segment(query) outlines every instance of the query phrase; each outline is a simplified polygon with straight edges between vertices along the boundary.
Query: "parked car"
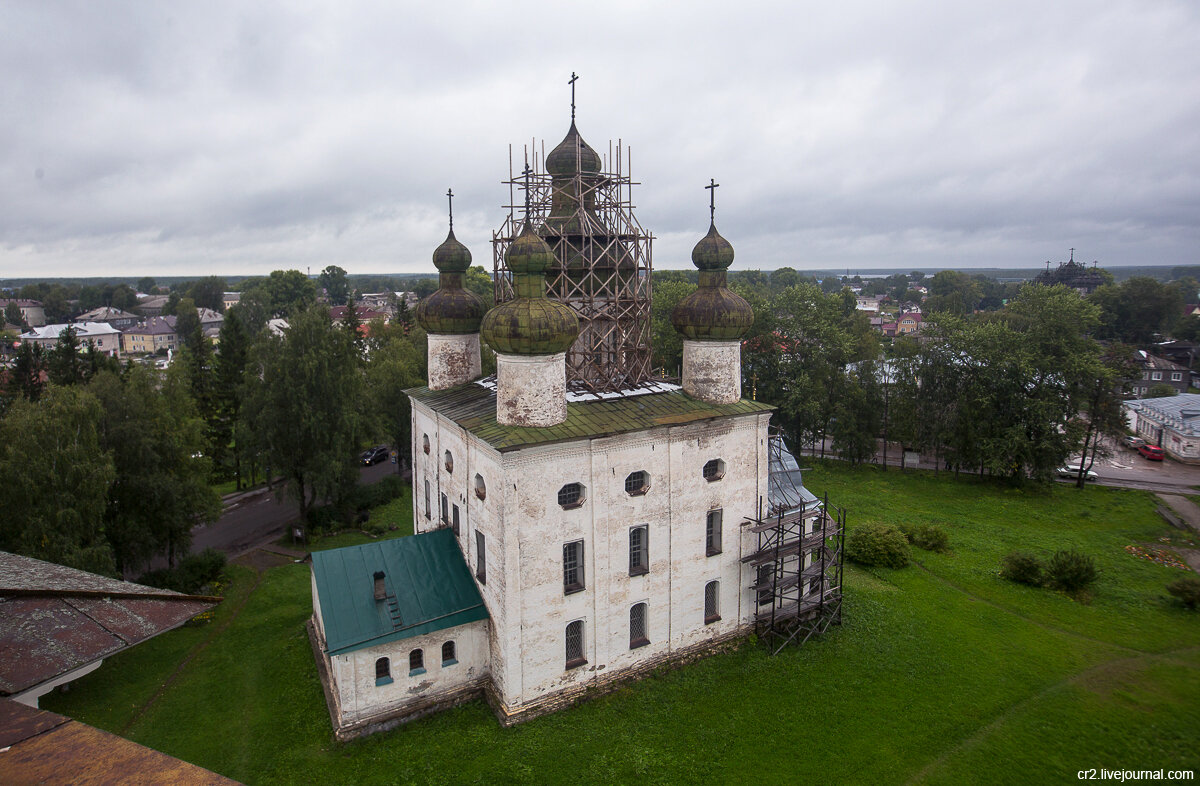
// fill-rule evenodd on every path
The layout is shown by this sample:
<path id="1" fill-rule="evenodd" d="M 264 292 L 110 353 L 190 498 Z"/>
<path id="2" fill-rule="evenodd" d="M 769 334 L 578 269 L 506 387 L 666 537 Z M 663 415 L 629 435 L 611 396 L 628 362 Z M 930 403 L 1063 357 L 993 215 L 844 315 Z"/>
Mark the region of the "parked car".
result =
<path id="1" fill-rule="evenodd" d="M 387 460 L 390 452 L 387 446 L 380 445 L 369 449 L 361 453 L 361 464 L 369 466 Z"/>
<path id="2" fill-rule="evenodd" d="M 1140 437 L 1131 435 L 1123 436 L 1122 443 L 1129 448 L 1136 449 L 1142 445 L 1146 444 L 1145 440 Z"/>
<path id="3" fill-rule="evenodd" d="M 1161 447 L 1147 444 L 1141 444 L 1137 449 L 1142 456 L 1149 460 L 1163 461 L 1164 457 L 1164 452 Z"/>
<path id="4" fill-rule="evenodd" d="M 1077 464 L 1069 464 L 1061 467 L 1057 470 L 1057 474 L 1061 478 L 1074 480 L 1078 478 L 1080 473 L 1080 466 Z M 1086 481 L 1094 481 L 1098 479 L 1098 474 L 1091 470 L 1085 469 L 1083 474 Z"/>

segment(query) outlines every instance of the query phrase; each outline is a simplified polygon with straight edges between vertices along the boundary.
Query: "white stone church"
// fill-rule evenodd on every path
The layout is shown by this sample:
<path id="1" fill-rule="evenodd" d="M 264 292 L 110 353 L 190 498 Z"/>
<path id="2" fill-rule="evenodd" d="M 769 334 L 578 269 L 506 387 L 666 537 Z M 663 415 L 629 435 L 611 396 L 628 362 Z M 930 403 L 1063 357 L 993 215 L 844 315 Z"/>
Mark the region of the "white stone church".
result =
<path id="1" fill-rule="evenodd" d="M 693 252 L 701 286 L 675 309 L 672 320 L 683 337 L 682 386 L 655 379 L 649 365 L 650 239 L 632 216 L 620 160 L 605 162 L 579 135 L 573 120 L 568 136 L 541 164 L 508 184 L 524 197 L 524 210 L 514 204 L 494 241 L 497 305 L 488 312 L 461 284 L 472 257 L 451 232 L 434 254 L 441 288 L 419 304 L 417 314 L 428 335 L 428 386 L 411 390 L 415 536 L 313 554 L 314 645 L 338 737 L 370 733 L 483 694 L 505 725 L 566 706 L 588 691 L 629 679 L 661 664 L 705 653 L 762 626 L 811 616 L 837 592 L 834 558 L 823 554 L 822 505 L 801 486 L 795 461 L 767 431 L 772 408 L 741 396 L 740 342 L 754 319 L 749 304 L 725 286 L 734 251 L 712 224 Z M 480 337 L 496 352 L 497 374 L 480 380 Z"/>

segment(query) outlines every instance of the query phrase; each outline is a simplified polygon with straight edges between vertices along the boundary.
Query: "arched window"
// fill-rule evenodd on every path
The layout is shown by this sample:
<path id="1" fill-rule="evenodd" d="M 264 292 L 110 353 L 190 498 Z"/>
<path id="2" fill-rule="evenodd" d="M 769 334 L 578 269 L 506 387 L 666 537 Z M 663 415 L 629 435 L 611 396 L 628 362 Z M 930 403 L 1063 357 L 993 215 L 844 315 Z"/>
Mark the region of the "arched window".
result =
<path id="1" fill-rule="evenodd" d="M 427 434 L 422 434 L 423 446 L 423 451 L 426 455 L 430 453 L 430 442 L 429 438 Z"/>
<path id="2" fill-rule="evenodd" d="M 474 490 L 477 497 L 481 500 L 485 499 L 486 495 L 486 485 L 482 476 L 477 473 L 474 479 Z"/>
<path id="3" fill-rule="evenodd" d="M 442 645 L 442 667 L 457 664 L 456 655 L 456 648 L 455 643 L 453 640 L 447 641 Z"/>
<path id="4" fill-rule="evenodd" d="M 704 621 L 706 625 L 720 620 L 719 609 L 719 581 L 711 581 L 705 585 L 704 606 Z"/>
<path id="5" fill-rule="evenodd" d="M 719 480 L 725 475 L 725 462 L 720 459 L 712 459 L 705 463 L 703 467 L 702 474 L 705 480 L 711 482 Z"/>
<path id="6" fill-rule="evenodd" d="M 638 603 L 631 607 L 630 612 L 630 649 L 634 649 L 649 644 L 647 632 L 647 603 Z"/>
<path id="7" fill-rule="evenodd" d="M 445 468 L 448 473 L 452 473 L 454 464 L 453 458 L 451 453 L 448 449 L 444 453 L 444 464 Z"/>
<path id="8" fill-rule="evenodd" d="M 376 660 L 375 666 L 376 680 L 376 685 L 379 686 L 389 684 L 393 681 L 390 676 L 390 663 L 388 657 L 383 657 Z"/>
<path id="9" fill-rule="evenodd" d="M 425 672 L 424 666 L 423 649 L 413 649 L 409 655 L 409 662 L 410 676 L 420 674 Z"/>
<path id="10" fill-rule="evenodd" d="M 566 628 L 565 639 L 566 669 L 571 669 L 587 663 L 584 655 L 583 620 L 570 622 Z"/>

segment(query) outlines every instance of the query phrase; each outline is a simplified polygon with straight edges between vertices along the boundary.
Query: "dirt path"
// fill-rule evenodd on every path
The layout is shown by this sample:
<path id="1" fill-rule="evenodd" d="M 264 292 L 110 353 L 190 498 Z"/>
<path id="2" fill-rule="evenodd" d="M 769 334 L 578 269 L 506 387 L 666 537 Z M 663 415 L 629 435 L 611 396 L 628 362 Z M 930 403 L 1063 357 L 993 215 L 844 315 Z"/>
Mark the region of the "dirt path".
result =
<path id="1" fill-rule="evenodd" d="M 238 617 L 260 584 L 267 568 L 287 563 L 291 561 L 288 557 L 278 554 L 256 550 L 243 555 L 231 563 L 249 567 L 255 571 L 254 581 L 246 594 L 228 617 L 208 631 L 208 635 L 195 646 L 170 674 L 150 699 L 145 702 L 122 727 L 118 734 L 123 737 L 128 737 L 128 732 L 157 702 L 177 680 L 192 661 L 226 630 Z"/>

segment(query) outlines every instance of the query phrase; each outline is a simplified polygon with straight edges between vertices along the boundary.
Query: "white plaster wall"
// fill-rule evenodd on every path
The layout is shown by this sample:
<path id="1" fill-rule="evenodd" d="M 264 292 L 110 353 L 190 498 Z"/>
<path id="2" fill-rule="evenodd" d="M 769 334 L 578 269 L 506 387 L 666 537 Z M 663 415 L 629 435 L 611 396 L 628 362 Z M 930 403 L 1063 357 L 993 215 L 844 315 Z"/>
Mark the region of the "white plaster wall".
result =
<path id="1" fill-rule="evenodd" d="M 737 630 L 750 622 L 754 611 L 740 559 L 758 540 L 742 532 L 741 521 L 757 512 L 758 496 L 766 489 L 766 415 L 749 415 L 600 439 L 529 448 L 504 454 L 506 542 L 514 568 L 504 605 L 511 616 L 498 624 L 496 635 L 503 643 L 492 671 L 506 676 L 500 699 L 512 710 L 553 692 Z M 585 590 L 568 595 L 563 593 L 562 548 L 571 540 L 584 540 Z M 630 577 L 628 571 L 628 531 L 636 524 L 649 524 L 650 573 Z M 584 620 L 584 650 L 587 666 L 565 670 L 565 630 L 569 621 Z M 648 603 L 647 629 L 650 646 L 629 650 L 629 608 L 636 602 Z M 723 509 L 722 553 L 708 557 L 705 548 L 705 515 L 714 506 Z M 565 510 L 557 504 L 557 489 L 568 482 L 584 483 L 587 498 L 579 508 Z M 704 587 L 709 580 L 720 581 L 720 622 L 704 624 Z M 651 473 L 651 488 L 645 496 L 631 497 L 623 491 L 626 474 L 641 469 Z M 702 478 L 702 466 L 713 457 L 724 460 L 727 469 L 722 479 L 711 483 Z"/>
<path id="2" fill-rule="evenodd" d="M 565 387 L 566 383 L 565 353 L 545 356 L 528 356 L 497 353 L 497 420 L 503 425 L 535 426 L 542 427 L 555 425 L 564 421 L 567 415 Z"/>
<path id="3" fill-rule="evenodd" d="M 427 365 L 428 387 L 432 390 L 441 390 L 457 386 L 478 378 L 481 373 L 480 337 L 478 333 L 459 335 L 429 333 L 427 337 L 428 359 Z"/>
<path id="4" fill-rule="evenodd" d="M 350 723 L 401 708 L 407 703 L 459 688 L 488 674 L 490 654 L 487 620 L 482 620 L 436 632 L 379 645 L 331 657 L 336 687 L 339 692 L 343 723 Z M 392 683 L 376 686 L 375 668 L 376 659 L 389 657 Z M 409 652 L 419 648 L 424 651 L 424 674 L 409 675 Z M 441 645 L 452 639 L 456 646 L 456 664 L 442 666 Z"/>
<path id="5" fill-rule="evenodd" d="M 682 387 L 687 394 L 695 398 L 714 403 L 734 403 L 741 399 L 741 373 L 740 352 L 741 344 L 740 340 L 724 341 L 705 340 L 699 341 L 684 339 L 683 347 Z"/>

